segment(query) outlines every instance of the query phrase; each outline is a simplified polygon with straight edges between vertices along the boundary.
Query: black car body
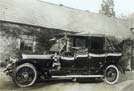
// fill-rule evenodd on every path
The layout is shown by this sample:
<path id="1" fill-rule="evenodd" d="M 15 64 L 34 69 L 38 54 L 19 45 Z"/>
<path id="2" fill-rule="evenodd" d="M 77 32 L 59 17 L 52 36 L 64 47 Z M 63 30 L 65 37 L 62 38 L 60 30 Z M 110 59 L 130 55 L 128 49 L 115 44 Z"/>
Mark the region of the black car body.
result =
<path id="1" fill-rule="evenodd" d="M 114 84 L 118 81 L 119 75 L 119 71 L 123 70 L 119 63 L 119 61 L 122 55 L 121 50 L 118 45 L 113 39 L 113 38 L 108 36 L 102 35 L 89 35 L 69 34 L 64 34 L 60 35 L 57 35 L 55 44 L 54 45 L 50 50 L 49 54 L 39 55 L 29 55 L 23 54 L 21 59 L 15 62 L 14 63 L 12 68 L 9 69 L 13 71 L 10 71 L 6 69 L 6 72 L 11 75 L 17 85 L 21 87 L 25 87 L 33 85 L 37 80 L 38 79 L 43 77 L 44 79 L 59 78 L 79 78 L 88 77 L 103 78 L 106 82 L 110 84 Z M 50 41 L 54 41 L 54 38 L 53 40 Z"/>

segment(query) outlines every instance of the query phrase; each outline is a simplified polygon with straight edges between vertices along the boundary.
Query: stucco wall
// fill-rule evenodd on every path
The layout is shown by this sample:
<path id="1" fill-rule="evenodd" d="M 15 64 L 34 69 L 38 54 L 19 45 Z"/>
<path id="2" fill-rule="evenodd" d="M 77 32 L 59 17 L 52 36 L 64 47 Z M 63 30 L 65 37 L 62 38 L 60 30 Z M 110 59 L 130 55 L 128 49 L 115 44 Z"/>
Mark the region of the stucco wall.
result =
<path id="1" fill-rule="evenodd" d="M 6 61 L 4 60 L 9 59 L 10 56 L 14 57 L 15 55 L 16 50 L 17 46 L 17 43 L 15 38 L 9 37 L 8 38 L 3 36 L 0 36 L 0 61 Z"/>
<path id="2" fill-rule="evenodd" d="M 45 37 L 49 37 L 49 38 L 53 37 L 55 33 L 56 34 L 64 32 L 64 30 L 50 29 L 43 27 L 34 26 L 23 24 L 16 23 L 10 22 L 0 21 L 0 61 L 6 61 L 4 60 L 9 59 L 10 56 L 16 56 L 16 54 L 14 54 L 19 52 L 22 53 L 33 53 L 33 49 L 30 49 L 29 51 L 28 47 L 29 45 L 33 45 L 31 46 L 32 48 L 34 44 L 31 44 L 35 41 L 36 41 L 38 45 L 38 43 L 42 44 L 36 39 L 33 39 L 33 36 L 35 36 L 35 38 L 41 36 L 43 38 L 49 39 Z M 38 46 L 37 44 L 37 49 L 36 47 L 35 52 L 40 53 L 43 53 L 45 50 L 45 46 Z M 25 48 L 21 50 L 20 49 L 20 45 L 21 43 L 19 42 L 24 41 L 25 43 Z M 43 40 L 43 43 L 46 43 L 46 45 L 49 44 L 45 42 L 48 42 Z M 38 51 L 39 49 L 39 52 Z"/>

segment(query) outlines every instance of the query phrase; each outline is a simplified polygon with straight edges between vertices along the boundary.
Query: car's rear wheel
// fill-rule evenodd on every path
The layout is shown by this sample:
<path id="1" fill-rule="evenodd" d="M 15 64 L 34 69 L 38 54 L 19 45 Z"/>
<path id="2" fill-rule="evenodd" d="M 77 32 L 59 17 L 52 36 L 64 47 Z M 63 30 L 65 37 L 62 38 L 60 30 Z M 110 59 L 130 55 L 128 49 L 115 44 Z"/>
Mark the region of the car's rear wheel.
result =
<path id="1" fill-rule="evenodd" d="M 37 77 L 37 73 L 36 69 L 32 64 L 28 63 L 23 63 L 25 64 L 20 65 L 16 68 L 15 73 L 14 80 L 17 86 L 22 87 L 27 87 L 33 85 L 36 81 Z"/>
<path id="2" fill-rule="evenodd" d="M 119 76 L 119 72 L 118 68 L 114 65 L 109 65 L 106 69 L 104 75 L 104 81 L 109 84 L 114 84 L 118 82 Z"/>

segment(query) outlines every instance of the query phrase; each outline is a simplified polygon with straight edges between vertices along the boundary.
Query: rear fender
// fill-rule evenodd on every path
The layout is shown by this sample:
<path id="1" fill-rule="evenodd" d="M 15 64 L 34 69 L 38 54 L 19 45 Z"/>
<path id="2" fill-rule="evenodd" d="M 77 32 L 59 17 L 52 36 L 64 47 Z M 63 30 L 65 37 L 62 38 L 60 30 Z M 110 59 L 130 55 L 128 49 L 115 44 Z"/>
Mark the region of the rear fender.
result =
<path id="1" fill-rule="evenodd" d="M 125 70 L 124 69 L 121 65 L 112 63 L 108 63 L 110 64 L 105 64 L 102 68 L 103 73 L 104 72 L 106 68 L 110 65 L 115 65 L 119 70 L 122 74 L 125 74 Z"/>
<path id="2" fill-rule="evenodd" d="M 119 70 L 122 74 L 125 74 L 125 70 L 121 65 L 117 65 L 117 66 Z"/>

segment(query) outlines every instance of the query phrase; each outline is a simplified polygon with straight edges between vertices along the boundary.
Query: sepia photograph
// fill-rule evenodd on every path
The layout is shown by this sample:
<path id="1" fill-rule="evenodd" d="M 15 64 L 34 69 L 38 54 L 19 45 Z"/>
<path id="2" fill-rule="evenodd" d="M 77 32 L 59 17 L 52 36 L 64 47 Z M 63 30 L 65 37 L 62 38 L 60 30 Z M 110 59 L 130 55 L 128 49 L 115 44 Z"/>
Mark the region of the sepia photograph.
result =
<path id="1" fill-rule="evenodd" d="M 134 91 L 134 0 L 0 0 L 0 91 Z"/>

